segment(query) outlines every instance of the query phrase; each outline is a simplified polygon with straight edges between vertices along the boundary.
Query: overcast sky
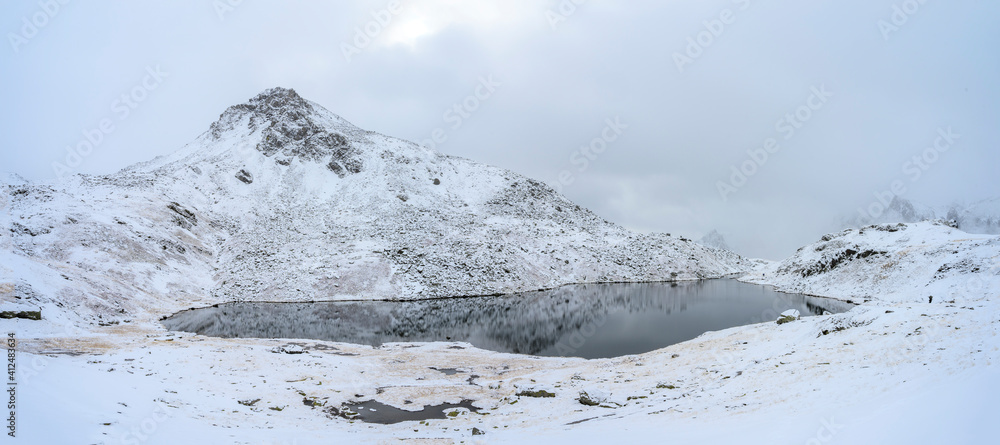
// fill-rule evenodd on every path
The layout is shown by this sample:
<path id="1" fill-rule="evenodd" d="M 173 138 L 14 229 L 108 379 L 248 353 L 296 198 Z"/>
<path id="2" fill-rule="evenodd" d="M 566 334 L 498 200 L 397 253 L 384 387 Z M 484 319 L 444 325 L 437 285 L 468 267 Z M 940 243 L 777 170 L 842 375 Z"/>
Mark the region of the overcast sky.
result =
<path id="1" fill-rule="evenodd" d="M 275 86 L 289 87 L 363 128 L 420 143 L 441 127 L 446 141 L 436 144 L 439 151 L 507 168 L 560 188 L 566 196 L 609 220 L 640 231 L 662 231 L 696 237 L 717 228 L 739 253 L 779 260 L 839 226 L 840 221 L 890 191 L 894 180 L 905 187 L 904 197 L 933 206 L 1000 195 L 1000 2 L 985 0 L 900 0 L 774 1 L 750 0 L 677 1 L 435 0 L 329 2 L 238 0 L 97 2 L 34 0 L 2 2 L 0 26 L 8 43 L 0 51 L 2 111 L 0 169 L 38 180 L 54 180 L 53 162 L 65 162 L 67 146 L 77 146 L 104 123 L 113 127 L 74 171 L 104 174 L 178 149 L 207 129 L 225 108 Z M 444 114 L 463 102 L 471 109 Z M 478 86 L 492 78 L 492 93 Z"/>

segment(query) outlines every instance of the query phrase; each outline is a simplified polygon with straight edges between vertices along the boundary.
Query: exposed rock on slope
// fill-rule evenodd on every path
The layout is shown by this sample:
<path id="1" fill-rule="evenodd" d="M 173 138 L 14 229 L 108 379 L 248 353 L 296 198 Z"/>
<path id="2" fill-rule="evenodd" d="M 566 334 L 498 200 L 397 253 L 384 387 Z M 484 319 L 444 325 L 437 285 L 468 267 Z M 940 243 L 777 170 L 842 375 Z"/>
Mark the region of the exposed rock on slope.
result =
<path id="1" fill-rule="evenodd" d="M 43 317 L 75 323 L 81 321 L 114 323 L 141 316 L 160 315 L 183 307 L 235 300 L 292 301 L 351 299 L 404 299 L 517 292 L 579 282 L 683 280 L 719 276 L 745 270 L 749 264 L 736 254 L 710 249 L 663 234 L 638 235 L 606 221 L 567 200 L 546 185 L 505 170 L 438 153 L 412 143 L 360 129 L 290 90 L 277 88 L 226 110 L 210 130 L 176 153 L 105 176 L 75 176 L 54 185 L 9 181 L 1 186 L 9 195 L 11 250 L 0 252 L 1 262 L 16 271 L 17 297 L 3 307 L 43 308 Z"/>
<path id="2" fill-rule="evenodd" d="M 1000 286 L 1000 236 L 972 235 L 956 229 L 943 222 L 935 221 L 907 224 L 884 224 L 849 230 L 824 236 L 821 241 L 802 248 L 793 256 L 781 262 L 768 264 L 741 279 L 745 281 L 776 285 L 781 290 L 819 295 L 860 302 L 872 299 L 888 302 L 946 302 L 954 300 L 975 300 L 994 297 Z"/>

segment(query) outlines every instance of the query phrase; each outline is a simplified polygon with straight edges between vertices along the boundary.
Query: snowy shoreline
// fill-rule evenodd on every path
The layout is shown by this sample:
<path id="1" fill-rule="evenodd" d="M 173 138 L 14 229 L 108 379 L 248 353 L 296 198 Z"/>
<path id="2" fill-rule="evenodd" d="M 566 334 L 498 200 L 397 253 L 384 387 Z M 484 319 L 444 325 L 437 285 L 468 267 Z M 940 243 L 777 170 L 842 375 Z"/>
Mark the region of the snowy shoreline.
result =
<path id="1" fill-rule="evenodd" d="M 680 438 L 716 443 L 729 441 L 813 443 L 824 421 L 836 431 L 823 433 L 819 443 L 855 443 L 873 438 L 898 439 L 958 438 L 958 442 L 985 437 L 988 411 L 969 412 L 969 407 L 954 405 L 953 394 L 973 394 L 962 403 L 984 404 L 998 393 L 995 362 L 1000 354 L 1000 305 L 991 293 L 1000 288 L 996 275 L 980 274 L 985 283 L 979 295 L 955 290 L 960 302 L 893 301 L 874 298 L 841 315 L 811 317 L 780 326 L 770 322 L 707 333 L 690 341 L 645 354 L 598 360 L 534 357 L 488 352 L 457 343 L 387 344 L 380 348 L 317 341 L 220 339 L 170 332 L 149 323 L 95 328 L 87 338 L 31 338 L 29 321 L 16 320 L 24 362 L 45 361 L 22 386 L 21 434 L 53 439 L 86 437 L 94 443 L 175 443 L 182 440 L 210 440 L 225 443 L 317 443 L 334 439 L 380 441 L 407 438 L 451 443 L 502 442 L 565 443 L 592 442 L 601 437 L 648 441 L 668 433 Z M 323 410 L 351 401 L 374 399 L 403 410 L 473 399 L 481 414 L 468 413 L 420 424 L 373 425 L 333 418 Z M 949 243 L 975 237 L 990 245 L 970 247 L 985 259 L 995 257 L 998 237 L 970 236 L 926 223 L 908 226 Z M 581 391 L 606 395 L 607 408 L 582 406 L 576 399 Z M 163 409 L 165 421 L 144 434 L 141 420 Z M 544 389 L 557 395 L 549 400 L 514 396 L 524 390 Z M 929 414 L 954 424 L 947 427 L 913 421 Z M 271 350 L 297 343 L 308 353 L 291 355 Z M 858 273 L 851 268 L 882 268 L 867 258 L 839 273 Z M 901 295 L 923 294 L 921 285 L 903 283 Z M 974 275 L 958 273 L 944 279 L 963 285 Z M 895 406 L 900 417 L 886 418 L 880 406 Z M 72 385 L 72 381 L 88 381 L 100 394 Z M 41 427 L 58 419 L 67 427 L 53 430 Z M 259 407 L 242 406 L 238 401 L 260 398 Z M 454 368 L 460 372 L 448 376 L 433 368 Z M 304 406 L 305 399 L 321 401 L 325 406 Z M 87 411 L 65 411 L 71 406 L 88 406 Z M 787 264 L 804 264 L 801 258 L 792 258 Z M 487 435 L 472 437 L 474 427 Z M 899 404 L 915 396 L 918 403 Z"/>

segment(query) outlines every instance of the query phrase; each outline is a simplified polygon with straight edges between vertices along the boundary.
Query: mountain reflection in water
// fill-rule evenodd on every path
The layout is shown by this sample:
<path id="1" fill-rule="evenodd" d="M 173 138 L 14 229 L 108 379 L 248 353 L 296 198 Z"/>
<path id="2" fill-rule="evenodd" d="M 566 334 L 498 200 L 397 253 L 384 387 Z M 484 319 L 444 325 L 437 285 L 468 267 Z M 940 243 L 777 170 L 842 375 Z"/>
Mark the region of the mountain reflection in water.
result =
<path id="1" fill-rule="evenodd" d="M 706 332 L 776 319 L 781 311 L 797 309 L 805 316 L 848 311 L 853 305 L 833 300 L 776 292 L 767 287 L 725 279 L 678 283 L 596 284 L 565 286 L 552 290 L 493 297 L 476 297 L 403 302 L 233 303 L 182 312 L 162 322 L 168 329 L 218 337 L 312 339 L 377 346 L 389 342 L 462 341 L 486 350 L 546 356 L 571 356 L 587 358 L 605 358 L 647 352 L 691 339 Z"/>

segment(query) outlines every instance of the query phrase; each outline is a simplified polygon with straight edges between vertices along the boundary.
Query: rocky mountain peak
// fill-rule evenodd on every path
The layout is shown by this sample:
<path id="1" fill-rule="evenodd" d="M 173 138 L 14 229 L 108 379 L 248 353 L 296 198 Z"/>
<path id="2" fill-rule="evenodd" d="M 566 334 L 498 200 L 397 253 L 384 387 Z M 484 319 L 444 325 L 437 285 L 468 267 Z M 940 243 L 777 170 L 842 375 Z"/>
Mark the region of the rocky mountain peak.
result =
<path id="1" fill-rule="evenodd" d="M 296 158 L 302 161 L 325 163 L 329 169 L 341 177 L 361 171 L 363 167 L 358 151 L 345 135 L 343 131 L 355 128 L 344 120 L 322 108 L 304 99 L 291 89 L 278 87 L 264 91 L 245 103 L 229 107 L 210 128 L 211 137 L 218 140 L 232 133 L 247 135 L 259 134 L 259 141 L 254 148 L 279 164 L 288 165 Z"/>
<path id="2" fill-rule="evenodd" d="M 264 106 L 271 110 L 282 111 L 292 111 L 301 110 L 312 111 L 312 105 L 296 93 L 294 89 L 279 87 L 275 87 L 262 92 L 249 101 L 252 104 Z"/>
<path id="3" fill-rule="evenodd" d="M 315 109 L 310 103 L 299 96 L 294 90 L 279 87 L 267 90 L 259 94 L 245 103 L 231 106 L 221 114 L 219 120 L 212 124 L 211 130 L 213 135 L 217 138 L 225 132 L 232 131 L 237 123 L 249 116 L 250 120 L 250 129 L 254 130 L 263 124 L 275 125 L 283 121 L 303 123 L 310 120 L 309 115 L 314 113 Z"/>

